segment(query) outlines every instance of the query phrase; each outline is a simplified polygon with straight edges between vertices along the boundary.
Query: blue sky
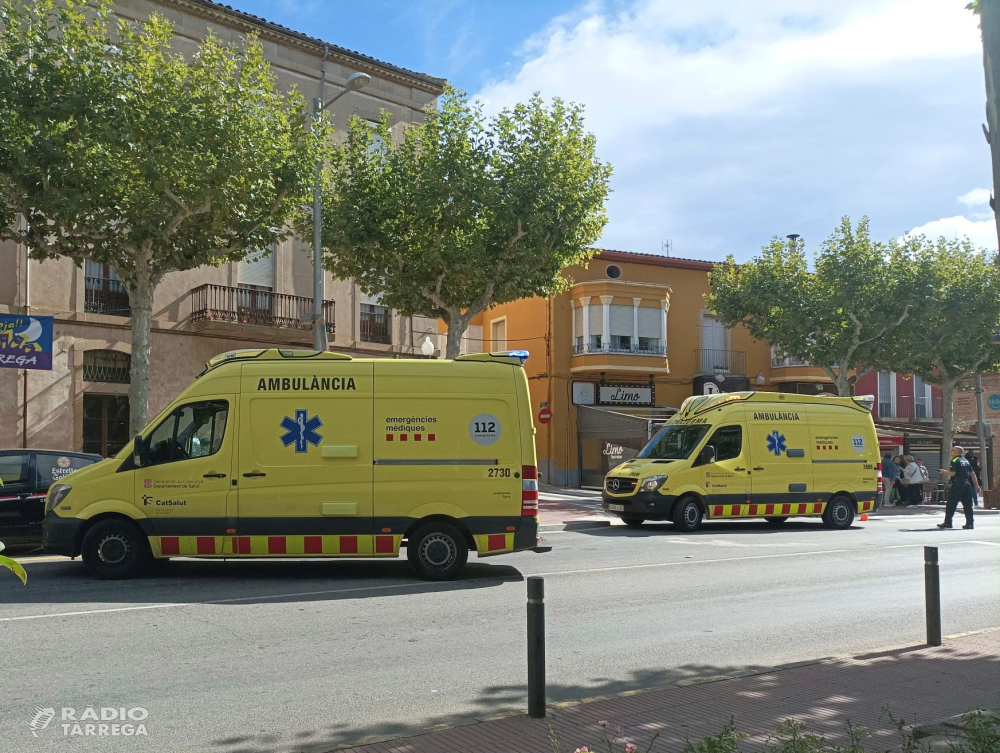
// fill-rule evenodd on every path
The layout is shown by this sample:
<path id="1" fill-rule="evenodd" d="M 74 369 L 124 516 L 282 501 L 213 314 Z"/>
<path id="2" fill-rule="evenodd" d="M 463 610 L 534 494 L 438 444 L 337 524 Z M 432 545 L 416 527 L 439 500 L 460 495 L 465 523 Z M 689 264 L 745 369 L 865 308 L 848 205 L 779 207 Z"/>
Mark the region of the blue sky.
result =
<path id="1" fill-rule="evenodd" d="M 492 111 L 528 97 L 534 91 L 584 103 L 603 158 L 615 165 L 608 225 L 599 246 L 656 254 L 668 238 L 677 257 L 748 259 L 774 234 L 800 233 L 812 249 L 833 230 L 842 215 L 870 215 L 874 234 L 885 238 L 916 230 L 933 235 L 967 234 L 979 245 L 997 248 L 996 234 L 988 206 L 989 151 L 980 129 L 984 111 L 982 55 L 975 21 L 962 0 L 766 0 L 715 3 L 674 0 L 439 0 L 370 0 L 355 2 L 308 0 L 231 0 L 238 8 L 404 67 L 440 76 L 484 99 Z"/>

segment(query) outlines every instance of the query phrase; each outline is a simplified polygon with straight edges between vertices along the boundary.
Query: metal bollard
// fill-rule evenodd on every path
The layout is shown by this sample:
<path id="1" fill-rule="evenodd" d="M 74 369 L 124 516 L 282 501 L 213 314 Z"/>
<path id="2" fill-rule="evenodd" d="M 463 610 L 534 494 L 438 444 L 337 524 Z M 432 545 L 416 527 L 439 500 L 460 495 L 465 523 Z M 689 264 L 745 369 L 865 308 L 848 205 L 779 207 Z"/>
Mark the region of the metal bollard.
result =
<path id="1" fill-rule="evenodd" d="M 546 718 L 545 661 L 544 587 L 544 578 L 530 575 L 527 579 L 527 629 L 528 691 L 528 713 L 531 718 Z"/>
<path id="2" fill-rule="evenodd" d="M 925 579 L 926 627 L 927 646 L 940 646 L 942 642 L 941 619 L 940 590 L 938 556 L 938 547 L 924 546 Z"/>

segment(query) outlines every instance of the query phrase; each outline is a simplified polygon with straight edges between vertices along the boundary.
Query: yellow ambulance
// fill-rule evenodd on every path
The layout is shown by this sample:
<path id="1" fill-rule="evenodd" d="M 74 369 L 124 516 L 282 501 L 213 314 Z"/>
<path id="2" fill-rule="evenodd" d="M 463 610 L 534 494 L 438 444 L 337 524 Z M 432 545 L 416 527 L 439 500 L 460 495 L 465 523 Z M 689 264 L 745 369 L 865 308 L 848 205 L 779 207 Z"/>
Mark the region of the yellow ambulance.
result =
<path id="1" fill-rule="evenodd" d="M 696 532 L 704 520 L 762 517 L 778 526 L 791 516 L 820 517 L 829 528 L 844 529 L 851 526 L 856 514 L 874 511 L 881 482 L 879 447 L 871 413 L 872 397 L 840 398 L 764 392 L 740 392 L 687 398 L 679 411 L 634 458 L 607 473 L 602 497 L 604 509 L 621 517 L 629 526 L 638 526 L 647 520 L 671 520 L 680 531 Z"/>
<path id="2" fill-rule="evenodd" d="M 447 579 L 464 566 L 471 549 L 481 557 L 534 548 L 537 542 L 537 467 L 527 379 L 522 366 L 526 352 L 470 354 L 453 360 L 359 359 L 328 352 L 263 349 L 234 351 L 219 356 L 119 454 L 80 471 L 49 490 L 42 544 L 48 553 L 82 558 L 86 567 L 99 578 L 123 578 L 139 574 L 155 559 L 174 557 L 250 558 L 269 557 L 397 557 L 404 543 L 411 568 L 424 579 Z"/>

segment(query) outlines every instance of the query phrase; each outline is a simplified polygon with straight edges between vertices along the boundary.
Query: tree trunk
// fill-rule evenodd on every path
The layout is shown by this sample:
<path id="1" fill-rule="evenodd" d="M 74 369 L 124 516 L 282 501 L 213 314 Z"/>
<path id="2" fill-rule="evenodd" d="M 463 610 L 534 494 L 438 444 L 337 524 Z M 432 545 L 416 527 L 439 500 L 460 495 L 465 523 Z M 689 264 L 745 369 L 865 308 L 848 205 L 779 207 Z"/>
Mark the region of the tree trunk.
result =
<path id="1" fill-rule="evenodd" d="M 824 367 L 827 373 L 834 385 L 837 392 L 838 396 L 850 396 L 851 392 L 850 380 L 847 375 L 849 370 L 842 362 L 835 370 L 828 367 Z"/>
<path id="2" fill-rule="evenodd" d="M 152 277 L 151 254 L 140 254 L 150 259 L 140 258 L 136 265 L 135 276 L 129 292 L 130 296 L 132 323 L 132 346 L 129 397 L 130 418 L 129 423 L 131 436 L 137 435 L 147 423 L 150 367 L 151 315 L 155 285 Z"/>
<path id="3" fill-rule="evenodd" d="M 469 323 L 477 312 L 468 311 L 463 313 L 460 309 L 453 309 L 448 311 L 444 317 L 445 321 L 448 326 L 447 337 L 446 352 L 445 357 L 452 360 L 460 354 L 462 340 L 467 330 Z"/>
<path id="4" fill-rule="evenodd" d="M 993 183 L 993 194 L 996 200 L 1000 202 L 1000 117 L 997 86 L 1000 86 L 1000 2 L 996 0 L 980 0 L 979 8 L 983 45 L 983 53 L 985 76 L 987 124 L 990 132 L 990 143 Z M 994 211 L 998 236 L 1000 240 L 1000 216 Z"/>
<path id="5" fill-rule="evenodd" d="M 942 445 L 940 455 L 940 468 L 945 469 L 949 468 L 954 435 L 954 412 L 953 399 L 957 380 L 949 380 L 941 384 L 942 396 Z"/>

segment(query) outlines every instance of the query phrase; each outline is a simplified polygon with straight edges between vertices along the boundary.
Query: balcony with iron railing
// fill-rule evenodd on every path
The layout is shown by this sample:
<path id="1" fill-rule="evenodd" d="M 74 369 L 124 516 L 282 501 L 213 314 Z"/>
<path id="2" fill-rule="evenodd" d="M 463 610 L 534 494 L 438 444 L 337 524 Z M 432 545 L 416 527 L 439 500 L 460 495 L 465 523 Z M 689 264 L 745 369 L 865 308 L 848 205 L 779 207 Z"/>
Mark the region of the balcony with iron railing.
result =
<path id="1" fill-rule="evenodd" d="M 874 407 L 874 416 L 876 420 L 898 420 L 913 421 L 941 419 L 942 415 L 942 398 L 938 396 L 925 397 L 921 396 L 915 397 L 908 395 L 899 396 L 885 395 L 879 395 Z"/>
<path id="2" fill-rule="evenodd" d="M 716 349 L 695 349 L 695 355 L 697 375 L 712 375 L 721 374 L 727 376 L 746 376 L 746 352 Z"/>
<path id="3" fill-rule="evenodd" d="M 808 367 L 812 366 L 811 362 L 805 359 L 776 353 L 772 350 L 771 365 L 772 368 L 794 367 Z"/>
<path id="4" fill-rule="evenodd" d="M 659 343 L 653 344 L 644 343 L 640 340 L 637 345 L 611 342 L 607 343 L 595 342 L 586 343 L 578 342 L 573 346 L 573 355 L 606 354 L 646 356 L 658 356 L 663 357 L 667 355 L 667 348 Z"/>
<path id="5" fill-rule="evenodd" d="M 232 332 L 232 325 L 259 326 L 304 331 L 312 330 L 312 323 L 309 318 L 313 311 L 313 299 L 263 290 L 206 284 L 191 290 L 192 313 L 191 321 L 200 325 L 199 330 L 217 329 L 216 325 L 222 325 L 226 331 Z M 323 313 L 327 332 L 333 335 L 335 331 L 335 301 L 323 301 Z"/>
<path id="6" fill-rule="evenodd" d="M 360 314 L 360 339 L 364 342 L 386 344 L 391 344 L 391 315 L 387 309 L 377 306 L 363 305 Z"/>
<path id="7" fill-rule="evenodd" d="M 85 277 L 84 312 L 127 317 L 131 316 L 131 310 L 129 298 L 122 282 L 116 279 L 97 277 Z"/>

